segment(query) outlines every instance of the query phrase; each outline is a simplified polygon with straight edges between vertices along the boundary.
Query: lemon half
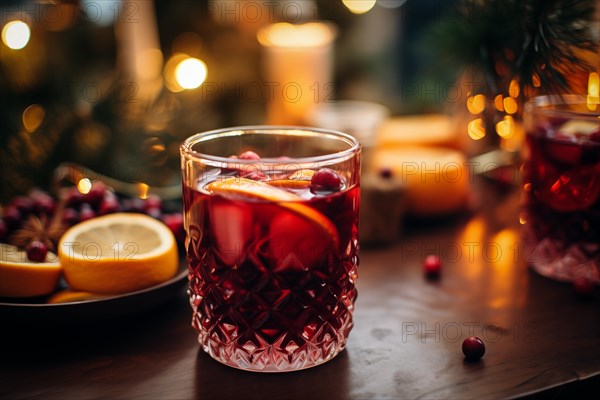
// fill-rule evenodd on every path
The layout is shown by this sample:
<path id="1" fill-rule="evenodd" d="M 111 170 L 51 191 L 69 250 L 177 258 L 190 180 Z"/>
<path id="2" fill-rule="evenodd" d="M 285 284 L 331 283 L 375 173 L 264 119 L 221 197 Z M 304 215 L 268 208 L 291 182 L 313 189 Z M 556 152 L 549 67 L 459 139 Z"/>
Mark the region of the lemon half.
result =
<path id="1" fill-rule="evenodd" d="M 175 238 L 169 228 L 161 222 L 147 215 L 130 213 L 116 213 L 84 221 L 70 228 L 61 238 L 58 249 L 58 254 L 62 265 L 65 278 L 71 289 L 99 294 L 117 294 L 135 291 L 156 285 L 175 276 L 179 263 Z"/>

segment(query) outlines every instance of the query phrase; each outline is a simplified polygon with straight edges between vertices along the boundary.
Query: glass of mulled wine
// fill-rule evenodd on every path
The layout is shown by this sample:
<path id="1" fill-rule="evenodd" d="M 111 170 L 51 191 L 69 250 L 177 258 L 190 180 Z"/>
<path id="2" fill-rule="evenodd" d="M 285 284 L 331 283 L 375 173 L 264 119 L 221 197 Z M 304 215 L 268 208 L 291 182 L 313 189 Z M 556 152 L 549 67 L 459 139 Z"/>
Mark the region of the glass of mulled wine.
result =
<path id="1" fill-rule="evenodd" d="M 312 367 L 332 359 L 343 349 L 352 326 L 358 263 L 358 223 L 360 168 L 360 145 L 353 137 L 339 132 L 310 128 L 256 126 L 230 128 L 197 134 L 187 139 L 181 146 L 184 210 L 190 301 L 193 312 L 192 325 L 198 332 L 200 345 L 210 356 L 226 365 L 247 370 L 268 372 L 291 371 Z"/>
<path id="2" fill-rule="evenodd" d="M 526 133 L 526 142 L 523 150 L 524 154 L 521 222 L 530 265 L 541 275 L 561 281 L 571 281 L 581 278 L 600 284 L 600 107 L 594 99 L 572 95 L 546 96 L 534 98 L 526 105 L 524 117 Z"/>

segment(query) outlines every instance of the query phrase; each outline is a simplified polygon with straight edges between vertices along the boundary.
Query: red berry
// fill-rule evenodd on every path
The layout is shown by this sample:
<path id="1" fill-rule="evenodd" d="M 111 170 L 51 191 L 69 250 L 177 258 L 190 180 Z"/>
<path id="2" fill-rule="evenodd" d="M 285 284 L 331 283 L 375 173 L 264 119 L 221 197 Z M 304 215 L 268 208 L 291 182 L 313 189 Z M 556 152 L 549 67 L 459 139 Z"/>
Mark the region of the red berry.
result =
<path id="1" fill-rule="evenodd" d="M 93 183 L 92 187 L 88 193 L 84 196 L 84 200 L 91 204 L 93 206 L 98 206 L 103 199 L 107 191 L 106 187 L 104 183 L 100 181 L 97 181 Z"/>
<path id="2" fill-rule="evenodd" d="M 312 176 L 311 180 L 310 191 L 315 194 L 319 192 L 332 192 L 339 191 L 342 186 L 342 180 L 340 176 L 333 170 L 328 168 L 321 168 Z"/>
<path id="3" fill-rule="evenodd" d="M 480 338 L 472 336 L 465 339 L 462 344 L 462 349 L 463 353 L 468 361 L 477 361 L 481 359 L 485 352 L 485 346 L 483 342 Z"/>
<path id="4" fill-rule="evenodd" d="M 43 262 L 46 258 L 48 252 L 48 248 L 43 242 L 35 240 L 28 244 L 25 250 L 27 255 L 27 257 L 30 261 L 37 262 Z"/>
<path id="5" fill-rule="evenodd" d="M 79 220 L 81 221 L 85 221 L 93 218 L 97 215 L 95 213 L 89 204 L 84 203 L 81 207 L 79 215 Z"/>
<path id="6" fill-rule="evenodd" d="M 41 197 L 38 199 L 34 200 L 34 209 L 36 213 L 41 214 L 52 215 L 56 208 L 56 203 L 52 197 L 48 196 L 46 197 Z"/>
<path id="7" fill-rule="evenodd" d="M 162 213 L 160 208 L 156 207 L 149 207 L 151 208 L 146 208 L 146 214 L 154 218 L 159 219 L 161 218 Z"/>
<path id="8" fill-rule="evenodd" d="M 162 201 L 160 197 L 154 194 L 149 194 L 145 201 L 145 206 L 146 210 L 153 208 L 156 208 L 160 210 L 162 207 Z"/>
<path id="9" fill-rule="evenodd" d="M 586 277 L 576 277 L 572 282 L 573 288 L 577 296 L 581 298 L 590 298 L 593 294 L 595 289 L 595 285 L 593 281 Z"/>
<path id="10" fill-rule="evenodd" d="M 387 168 L 381 168 L 383 169 L 379 170 L 379 176 L 382 178 L 386 179 L 390 179 L 393 175 L 392 171 L 391 169 L 386 167 Z"/>
<path id="11" fill-rule="evenodd" d="M 436 279 L 440 277 L 442 267 L 442 263 L 440 257 L 436 255 L 428 255 L 425 259 L 423 263 L 423 267 L 426 278 L 431 279 Z"/>
<path id="12" fill-rule="evenodd" d="M 84 197 L 84 195 L 77 190 L 78 189 L 74 187 L 69 190 L 67 195 L 66 202 L 67 207 L 76 207 L 80 205 L 83 201 Z"/>
<path id="13" fill-rule="evenodd" d="M 144 200 L 140 198 L 134 198 L 130 199 L 127 199 L 123 200 L 123 210 L 127 212 L 142 213 L 144 212 L 145 208 Z"/>
<path id="14" fill-rule="evenodd" d="M 62 218 L 62 222 L 65 224 L 69 226 L 76 224 L 79 220 L 79 215 L 77 211 L 75 209 L 71 208 L 65 208 L 63 211 Z"/>
<path id="15" fill-rule="evenodd" d="M 118 200 L 115 195 L 111 192 L 107 192 L 104 198 L 99 206 L 99 214 L 102 215 L 113 213 L 119 211 L 120 207 Z"/>
<path id="16" fill-rule="evenodd" d="M 169 228 L 173 233 L 176 239 L 179 243 L 183 243 L 185 239 L 185 232 L 183 224 L 183 216 L 179 213 L 172 214 L 168 214 L 163 217 L 163 221 Z"/>
<path id="17" fill-rule="evenodd" d="M 17 209 L 22 215 L 26 215 L 27 214 L 33 210 L 33 202 L 30 198 L 23 196 L 17 196 L 12 200 L 11 205 Z"/>
<path id="18" fill-rule="evenodd" d="M 15 207 L 13 206 L 9 206 L 4 209 L 3 219 L 9 228 L 16 228 L 16 227 L 20 226 L 21 222 L 22 216 L 21 212 Z"/>
<path id="19" fill-rule="evenodd" d="M 239 159 L 250 160 L 259 160 L 260 158 L 260 156 L 256 153 L 253 151 L 246 151 L 244 152 L 238 156 Z"/>

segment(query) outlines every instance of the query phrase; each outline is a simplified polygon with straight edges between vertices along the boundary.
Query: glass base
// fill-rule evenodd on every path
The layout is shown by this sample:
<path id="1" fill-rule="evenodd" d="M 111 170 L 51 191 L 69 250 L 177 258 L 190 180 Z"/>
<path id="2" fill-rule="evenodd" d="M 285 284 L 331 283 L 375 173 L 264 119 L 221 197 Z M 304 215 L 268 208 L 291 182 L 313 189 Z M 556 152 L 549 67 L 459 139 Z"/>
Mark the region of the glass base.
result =
<path id="1" fill-rule="evenodd" d="M 326 333 L 322 335 L 317 332 L 312 339 L 297 343 L 293 341 L 289 341 L 283 346 L 285 334 L 272 344 L 268 343 L 258 335 L 254 335 L 254 340 L 249 340 L 241 347 L 236 340 L 224 343 L 215 338 L 211 338 L 206 333 L 200 332 L 198 339 L 204 351 L 217 361 L 228 366 L 246 371 L 272 373 L 279 372 L 291 372 L 315 367 L 332 359 L 345 348 L 347 336 L 352 327 L 352 321 L 351 316 L 337 334 Z"/>

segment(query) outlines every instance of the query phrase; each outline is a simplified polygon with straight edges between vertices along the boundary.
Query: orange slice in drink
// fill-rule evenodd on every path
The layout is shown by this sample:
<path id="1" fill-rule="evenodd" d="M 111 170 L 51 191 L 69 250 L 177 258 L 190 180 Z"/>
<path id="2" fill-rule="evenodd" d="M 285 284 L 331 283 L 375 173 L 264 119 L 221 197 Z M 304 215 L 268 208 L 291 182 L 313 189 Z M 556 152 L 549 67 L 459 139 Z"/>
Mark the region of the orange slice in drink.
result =
<path id="1" fill-rule="evenodd" d="M 320 212 L 303 203 L 303 199 L 299 196 L 295 194 L 266 183 L 238 177 L 230 177 L 222 180 L 212 182 L 205 187 L 207 191 L 214 194 L 229 195 L 238 195 L 248 198 L 264 200 L 276 203 L 279 206 L 289 210 L 302 217 L 313 224 L 316 228 L 327 234 L 336 249 L 339 242 L 338 232 L 334 224 L 324 215 Z"/>
<path id="2" fill-rule="evenodd" d="M 279 187 L 293 189 L 304 189 L 309 187 L 311 182 L 312 177 L 316 172 L 313 170 L 305 170 L 296 171 L 285 179 L 282 179 L 270 181 L 267 182 L 269 185 Z"/>

